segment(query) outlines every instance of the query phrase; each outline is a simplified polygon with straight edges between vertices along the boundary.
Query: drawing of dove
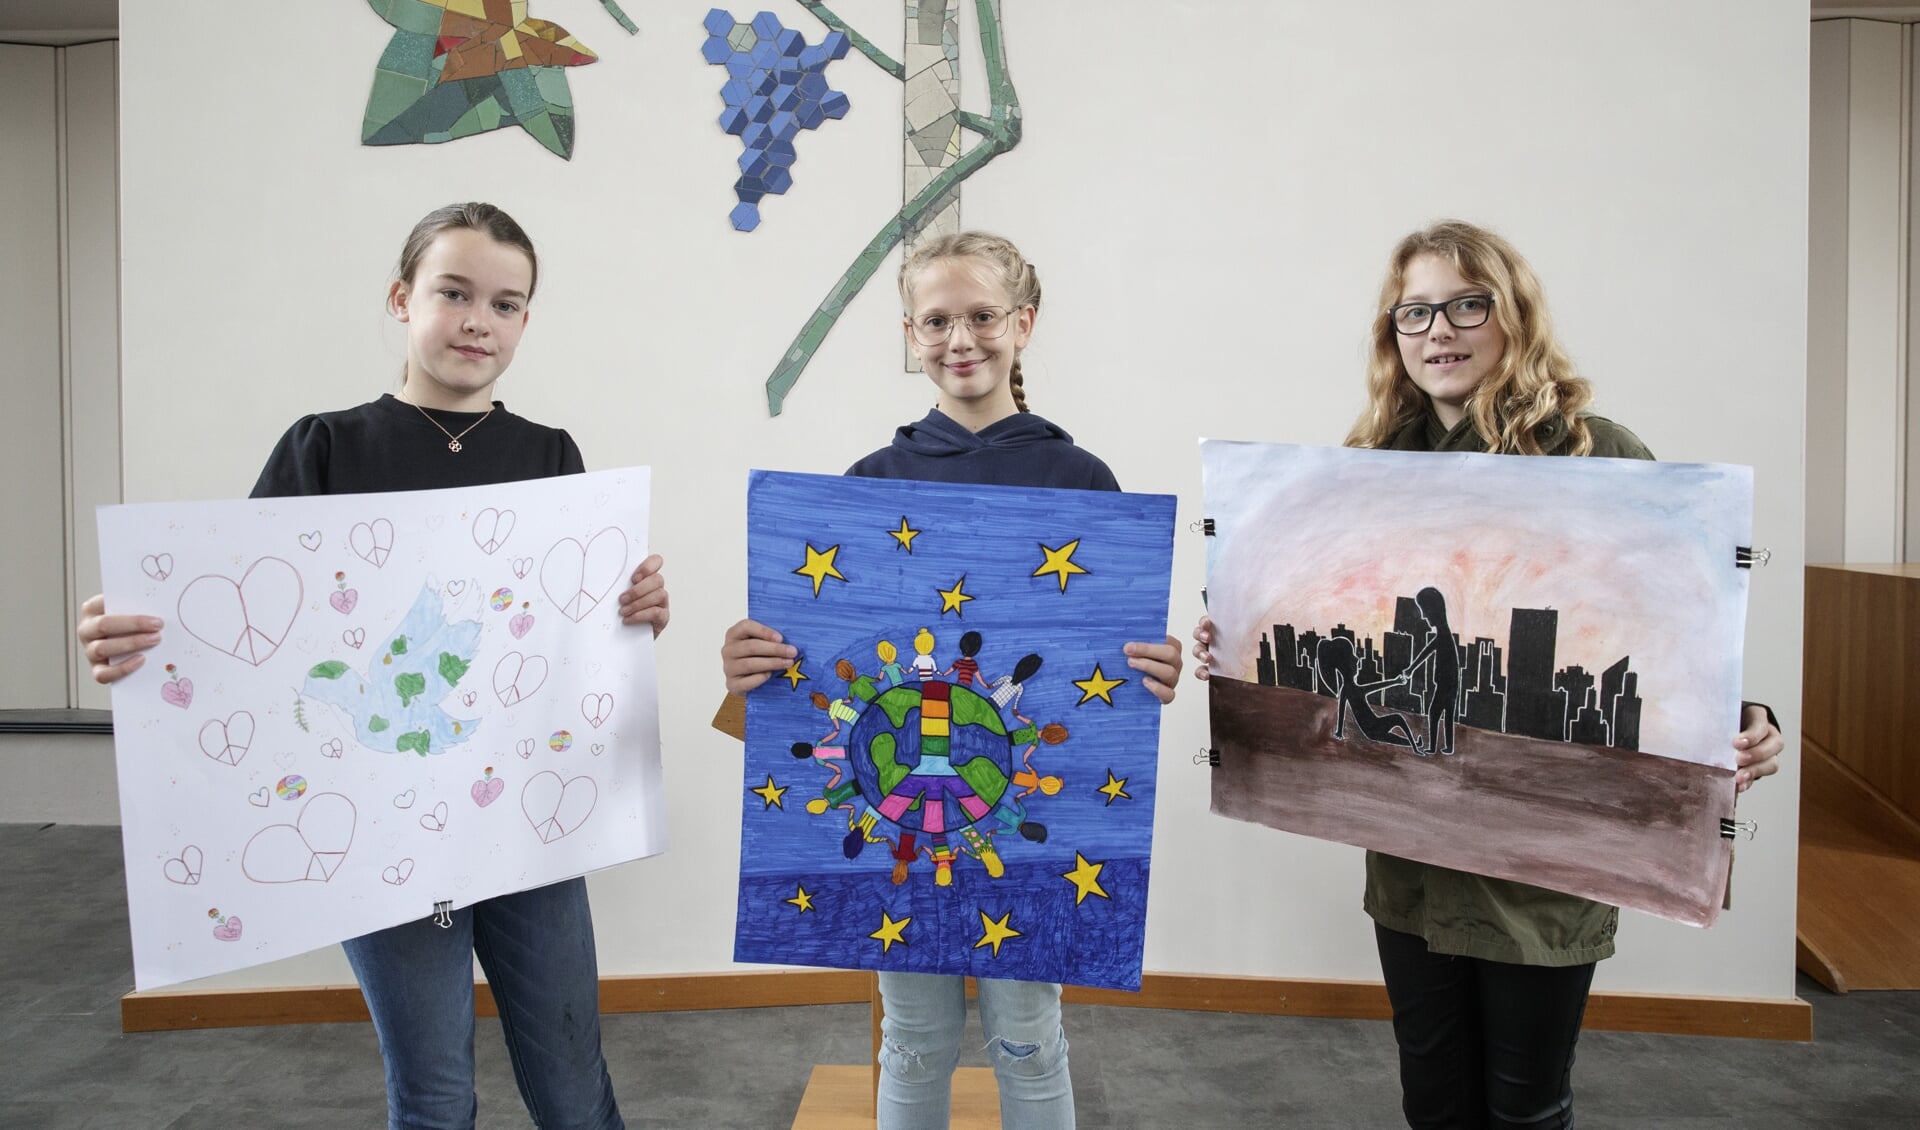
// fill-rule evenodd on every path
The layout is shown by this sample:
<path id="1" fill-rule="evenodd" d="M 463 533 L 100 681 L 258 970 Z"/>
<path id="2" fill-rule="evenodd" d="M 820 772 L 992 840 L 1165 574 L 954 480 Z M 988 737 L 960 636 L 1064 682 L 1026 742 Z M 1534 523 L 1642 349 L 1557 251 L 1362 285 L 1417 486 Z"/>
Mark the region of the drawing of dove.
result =
<path id="1" fill-rule="evenodd" d="M 375 651 L 365 675 L 351 670 L 343 661 L 329 660 L 311 667 L 302 693 L 337 708 L 355 727 L 357 740 L 366 747 L 387 752 L 442 753 L 472 737 L 477 728 L 477 719 L 456 719 L 439 706 L 467 674 L 475 656 L 482 627 L 480 620 L 447 621 L 437 592 L 425 586 L 397 630 Z"/>

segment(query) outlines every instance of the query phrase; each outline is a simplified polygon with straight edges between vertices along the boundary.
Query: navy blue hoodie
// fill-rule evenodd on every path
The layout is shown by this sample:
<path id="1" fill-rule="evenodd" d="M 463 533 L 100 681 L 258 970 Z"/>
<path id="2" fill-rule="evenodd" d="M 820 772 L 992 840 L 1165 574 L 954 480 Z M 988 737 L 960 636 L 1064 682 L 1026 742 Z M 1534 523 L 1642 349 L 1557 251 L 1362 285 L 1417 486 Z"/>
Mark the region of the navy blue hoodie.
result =
<path id="1" fill-rule="evenodd" d="M 1058 426 L 1033 413 L 1015 413 L 974 433 L 935 408 L 918 422 L 898 428 L 891 444 L 859 460 L 847 473 L 852 476 L 975 484 L 1119 491 L 1117 480 L 1102 460 L 1073 444 L 1071 436 Z"/>

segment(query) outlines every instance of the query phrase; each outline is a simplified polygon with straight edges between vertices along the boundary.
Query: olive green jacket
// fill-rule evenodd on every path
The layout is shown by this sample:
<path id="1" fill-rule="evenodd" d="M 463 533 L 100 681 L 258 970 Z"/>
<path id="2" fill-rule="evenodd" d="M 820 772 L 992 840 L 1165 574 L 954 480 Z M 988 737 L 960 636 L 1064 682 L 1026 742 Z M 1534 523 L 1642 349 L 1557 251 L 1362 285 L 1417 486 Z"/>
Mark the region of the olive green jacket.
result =
<path id="1" fill-rule="evenodd" d="M 1368 851 L 1363 908 L 1380 926 L 1425 938 L 1430 951 L 1535 966 L 1572 966 L 1612 956 L 1619 912 L 1616 907 L 1522 883 L 1486 877 Z M 1487 448 L 1468 419 L 1447 430 L 1430 411 L 1401 430 L 1387 447 L 1393 451 L 1484 452 Z M 1593 441 L 1592 456 L 1652 459 L 1652 454 L 1631 431 L 1600 416 L 1585 416 Z M 1567 438 L 1563 426 L 1540 434 L 1541 445 L 1548 454 L 1564 454 Z"/>

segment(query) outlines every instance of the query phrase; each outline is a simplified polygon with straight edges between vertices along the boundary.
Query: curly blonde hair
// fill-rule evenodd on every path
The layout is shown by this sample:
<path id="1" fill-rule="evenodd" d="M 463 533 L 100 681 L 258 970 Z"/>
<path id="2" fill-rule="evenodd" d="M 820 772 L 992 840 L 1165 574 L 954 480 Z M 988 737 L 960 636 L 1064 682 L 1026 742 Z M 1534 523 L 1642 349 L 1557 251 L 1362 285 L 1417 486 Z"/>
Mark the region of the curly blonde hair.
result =
<path id="1" fill-rule="evenodd" d="M 1368 403 L 1345 440 L 1348 447 L 1383 448 L 1427 410 L 1427 399 L 1405 369 L 1389 308 L 1401 299 L 1407 266 L 1420 255 L 1434 255 L 1450 263 L 1463 279 L 1494 294 L 1493 313 L 1507 342 L 1498 364 L 1469 397 L 1464 411 L 1490 452 L 1513 454 L 1543 454 L 1542 435 L 1569 454 L 1586 455 L 1594 443 L 1581 412 L 1593 399 L 1591 383 L 1575 374 L 1572 363 L 1555 338 L 1540 281 L 1524 258 L 1503 237 L 1475 225 L 1449 219 L 1407 235 L 1395 248 L 1380 292 L 1367 375 Z"/>
<path id="2" fill-rule="evenodd" d="M 917 275 L 935 262 L 946 259 L 971 258 L 988 265 L 1008 296 L 1009 304 L 1016 309 L 1039 306 L 1042 292 L 1037 272 L 1010 240 L 998 235 L 981 231 L 964 231 L 935 237 L 922 243 L 903 259 L 897 280 L 905 314 L 911 316 L 913 282 Z M 1030 411 L 1026 401 L 1021 363 L 1017 353 L 1012 364 L 1009 385 L 1017 411 L 1024 413 Z"/>

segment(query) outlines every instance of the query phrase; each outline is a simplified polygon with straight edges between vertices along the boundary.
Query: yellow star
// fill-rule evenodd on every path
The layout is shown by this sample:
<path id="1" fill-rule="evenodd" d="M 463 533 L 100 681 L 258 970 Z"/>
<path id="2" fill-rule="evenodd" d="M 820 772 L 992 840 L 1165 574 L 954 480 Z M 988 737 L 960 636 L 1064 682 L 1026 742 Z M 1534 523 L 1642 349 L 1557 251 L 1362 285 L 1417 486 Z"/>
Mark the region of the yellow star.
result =
<path id="1" fill-rule="evenodd" d="M 836 568 L 835 561 L 840 545 L 834 545 L 823 552 L 815 550 L 809 542 L 806 546 L 806 561 L 803 566 L 794 570 L 795 574 L 805 576 L 812 580 L 815 598 L 819 595 L 824 578 L 830 576 L 845 582 L 846 578 Z"/>
<path id="2" fill-rule="evenodd" d="M 1113 705 L 1110 695 L 1113 688 L 1120 686 L 1128 680 L 1122 679 L 1112 679 L 1105 677 L 1098 662 L 1094 671 L 1086 680 L 1074 680 L 1073 684 L 1083 691 L 1083 696 L 1075 705 L 1084 704 L 1096 698 L 1106 702 L 1109 706 Z"/>
<path id="3" fill-rule="evenodd" d="M 800 662 L 797 658 L 780 677 L 788 679 L 792 688 L 797 688 L 798 681 L 806 681 L 810 679 L 800 669 Z"/>
<path id="4" fill-rule="evenodd" d="M 894 537 L 899 543 L 899 547 L 906 549 L 910 554 L 912 550 L 912 541 L 922 531 L 910 528 L 907 518 L 903 515 L 901 519 L 899 530 L 889 531 L 890 536 Z"/>
<path id="5" fill-rule="evenodd" d="M 1107 796 L 1106 805 L 1110 807 L 1115 799 L 1131 799 L 1130 794 L 1124 791 L 1128 779 L 1122 778 L 1115 778 L 1110 768 L 1107 772 L 1107 783 L 1096 791 Z"/>
<path id="6" fill-rule="evenodd" d="M 1011 928 L 1008 924 L 1011 912 L 1002 915 L 998 921 L 991 920 L 983 909 L 980 914 L 985 935 L 972 947 L 977 949 L 991 945 L 994 957 L 997 958 L 1001 943 L 1006 940 L 1023 936 L 1021 932 Z"/>
<path id="7" fill-rule="evenodd" d="M 1057 574 L 1061 593 L 1066 592 L 1069 575 L 1084 574 L 1089 571 L 1070 560 L 1080 543 L 1078 538 L 1056 549 L 1047 547 L 1042 542 L 1041 547 L 1045 556 L 1043 563 L 1032 575 L 1036 577 L 1052 573 Z"/>
<path id="8" fill-rule="evenodd" d="M 898 942 L 903 945 L 907 944 L 902 934 L 905 928 L 912 920 L 911 916 L 895 921 L 883 910 L 883 924 L 879 929 L 867 936 L 872 939 L 882 941 L 883 953 L 889 952 L 891 944 Z"/>
<path id="9" fill-rule="evenodd" d="M 961 605 L 976 598 L 961 591 L 965 580 L 964 573 L 951 590 L 936 590 L 942 598 L 942 615 L 949 611 L 955 612 L 957 616 L 965 616 Z"/>
<path id="10" fill-rule="evenodd" d="M 1111 898 L 1099 883 L 1097 878 L 1104 867 L 1104 863 L 1091 863 L 1076 851 L 1076 869 L 1061 876 L 1073 883 L 1077 887 L 1076 906 L 1082 902 L 1089 893 L 1095 894 L 1103 898 Z"/>
<path id="11" fill-rule="evenodd" d="M 797 893 L 795 897 L 783 901 L 788 904 L 795 905 L 803 913 L 813 910 L 812 895 L 801 886 L 797 886 Z"/>
<path id="12" fill-rule="evenodd" d="M 772 777 L 768 776 L 765 786 L 750 790 L 750 792 L 763 798 L 765 809 L 777 806 L 784 808 L 782 799 L 789 786 L 776 786 Z"/>

